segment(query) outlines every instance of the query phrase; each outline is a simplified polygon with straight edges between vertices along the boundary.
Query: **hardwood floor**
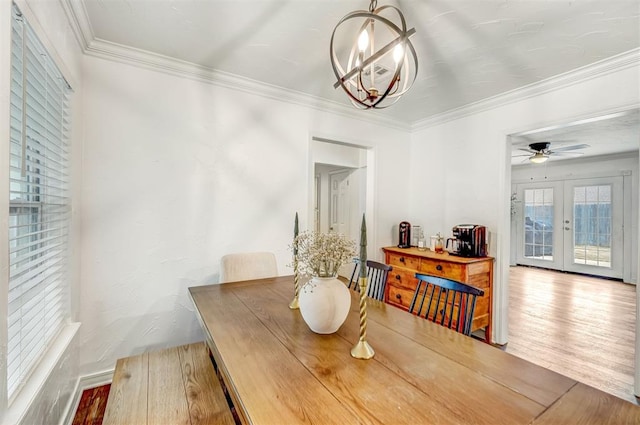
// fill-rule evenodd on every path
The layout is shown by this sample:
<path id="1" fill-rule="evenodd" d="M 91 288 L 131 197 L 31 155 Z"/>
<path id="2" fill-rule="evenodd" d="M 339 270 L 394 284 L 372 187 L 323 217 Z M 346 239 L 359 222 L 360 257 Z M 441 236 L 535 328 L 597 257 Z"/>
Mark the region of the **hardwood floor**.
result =
<path id="1" fill-rule="evenodd" d="M 633 393 L 636 290 L 634 285 L 586 276 L 518 266 L 510 268 L 509 303 L 509 341 L 506 348 L 508 352 L 639 405 Z"/>

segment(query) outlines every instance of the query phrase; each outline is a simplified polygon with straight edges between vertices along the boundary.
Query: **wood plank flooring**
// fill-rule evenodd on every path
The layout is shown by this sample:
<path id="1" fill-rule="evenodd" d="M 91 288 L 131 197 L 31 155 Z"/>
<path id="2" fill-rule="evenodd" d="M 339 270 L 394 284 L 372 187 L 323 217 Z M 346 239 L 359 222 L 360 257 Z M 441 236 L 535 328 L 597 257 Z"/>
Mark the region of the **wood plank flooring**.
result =
<path id="1" fill-rule="evenodd" d="M 510 268 L 509 301 L 509 341 L 506 347 L 507 352 L 639 405 L 633 391 L 636 289 L 634 285 L 592 277 L 533 268 L 519 266 Z"/>

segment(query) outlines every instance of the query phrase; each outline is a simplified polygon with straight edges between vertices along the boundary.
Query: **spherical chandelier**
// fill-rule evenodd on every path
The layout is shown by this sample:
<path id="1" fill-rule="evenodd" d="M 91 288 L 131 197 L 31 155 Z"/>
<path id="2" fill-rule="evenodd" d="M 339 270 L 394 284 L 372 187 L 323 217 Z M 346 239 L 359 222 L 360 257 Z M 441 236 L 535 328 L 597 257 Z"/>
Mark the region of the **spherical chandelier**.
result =
<path id="1" fill-rule="evenodd" d="M 330 46 L 330 54 L 332 67 L 337 80 L 333 88 L 342 87 L 354 105 L 362 109 L 381 109 L 393 105 L 405 93 L 410 89 L 417 75 L 418 65 L 416 52 L 409 39 L 415 32 L 414 28 L 407 30 L 405 18 L 399 9 L 390 5 L 377 7 L 377 0 L 371 0 L 368 11 L 360 10 L 349 13 L 341 19 L 333 30 Z"/>

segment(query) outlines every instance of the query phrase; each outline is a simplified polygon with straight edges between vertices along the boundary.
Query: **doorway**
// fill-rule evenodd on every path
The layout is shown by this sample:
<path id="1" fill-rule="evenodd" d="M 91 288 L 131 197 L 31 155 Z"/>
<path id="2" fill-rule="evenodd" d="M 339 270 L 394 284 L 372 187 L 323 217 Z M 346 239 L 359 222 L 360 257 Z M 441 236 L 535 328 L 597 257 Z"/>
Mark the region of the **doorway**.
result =
<path id="1" fill-rule="evenodd" d="M 605 277 L 623 279 L 623 216 L 624 212 L 623 189 L 623 178 L 619 176 L 586 179 L 573 179 L 532 183 L 515 184 L 515 193 L 521 204 L 516 230 L 516 255 L 518 264 L 542 267 L 562 271 L 568 271 Z"/>
<path id="2" fill-rule="evenodd" d="M 313 138 L 311 148 L 311 159 L 312 181 L 310 199 L 313 212 L 313 228 L 317 231 L 326 233 L 337 232 L 344 234 L 356 242 L 360 240 L 360 230 L 363 213 L 367 219 L 367 233 L 370 247 L 375 247 L 377 234 L 375 224 L 373 191 L 374 175 L 374 150 L 368 147 L 343 143 L 322 139 Z M 339 275 L 350 276 L 354 264 L 347 264 L 340 270 Z"/>
<path id="3" fill-rule="evenodd" d="M 587 278 L 583 274 L 593 274 L 593 269 L 617 269 L 616 261 L 622 261 L 622 280 L 628 283 L 638 283 L 638 231 L 639 177 L 638 136 L 640 129 L 640 109 L 614 110 L 596 117 L 580 118 L 571 123 L 564 123 L 510 135 L 507 139 L 512 156 L 510 169 L 507 173 L 511 183 L 510 265 L 517 265 L 522 259 L 516 255 L 517 248 L 526 242 L 526 234 L 517 235 L 519 227 L 524 233 L 524 192 L 517 189 L 521 183 L 525 189 L 542 189 L 551 187 L 562 192 L 557 201 L 563 203 L 562 218 L 550 217 L 543 212 L 528 215 L 534 221 L 548 220 L 554 223 L 553 227 L 573 238 L 573 247 L 566 248 L 564 242 L 560 245 L 552 237 L 540 242 L 540 231 L 550 230 L 531 223 L 531 254 L 549 262 L 556 261 L 555 250 L 561 250 L 562 268 L 582 274 L 553 273 L 560 277 L 550 284 L 551 291 L 540 287 L 540 281 L 533 281 L 535 293 L 548 301 L 556 299 L 551 290 L 566 290 L 568 278 Z M 552 148 L 567 145 L 588 145 L 578 157 L 564 159 L 559 155 L 551 155 L 546 162 L 536 164 L 532 157 L 524 160 L 515 156 L 532 143 L 550 141 Z M 605 320 L 611 321 L 633 339 L 638 338 L 637 319 L 623 326 L 612 309 L 604 311 L 599 323 Z M 616 284 L 638 293 L 633 286 L 601 278 L 593 278 L 598 288 L 595 295 L 596 303 L 604 291 L 608 291 Z M 563 304 L 564 309 L 581 304 L 582 290 L 569 290 Z M 605 223 L 595 223 L 587 216 L 587 232 L 577 230 L 584 223 L 576 223 L 588 213 Z M 529 331 L 517 330 L 509 316 L 509 342 L 517 332 L 519 337 L 526 336 Z M 532 193 L 533 203 L 543 205 L 551 203 L 548 196 Z M 640 394 L 640 364 L 634 361 L 636 394 Z M 614 199 L 622 199 L 622 231 L 617 226 L 619 220 Z M 552 322 L 542 327 L 546 332 L 557 333 L 561 330 Z M 570 350 L 557 356 L 572 361 L 576 354 Z M 616 347 L 615 337 L 609 336 L 605 344 Z M 524 350 L 530 352 L 540 340 L 532 344 L 525 344 Z M 507 274 L 514 277 L 518 268 L 511 267 Z M 611 246 L 599 241 L 611 237 Z M 607 221 L 612 225 L 611 231 L 606 231 Z M 545 245 L 551 245 L 554 251 L 550 253 Z M 622 194 L 618 189 L 622 180 Z M 565 211 L 571 215 L 565 220 Z M 575 263 L 566 268 L 566 262 Z M 533 182 L 538 186 L 525 186 Z M 565 180 L 577 180 L 565 184 Z M 504 300 L 508 305 L 513 301 Z M 606 180 L 613 177 L 614 181 Z"/>

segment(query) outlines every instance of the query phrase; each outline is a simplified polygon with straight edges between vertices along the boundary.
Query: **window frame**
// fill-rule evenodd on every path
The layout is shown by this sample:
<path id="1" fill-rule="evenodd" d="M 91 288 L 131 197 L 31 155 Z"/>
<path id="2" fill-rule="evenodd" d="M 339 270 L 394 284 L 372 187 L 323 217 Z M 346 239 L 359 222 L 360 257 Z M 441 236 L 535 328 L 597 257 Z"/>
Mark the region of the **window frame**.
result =
<path id="1" fill-rule="evenodd" d="M 41 385 L 33 385 L 32 375 L 38 370 L 39 379 L 45 380 L 51 370 L 51 363 L 59 360 L 59 354 L 64 351 L 77 331 L 78 325 L 69 326 L 71 317 L 70 292 L 71 288 L 70 271 L 70 251 L 71 241 L 69 235 L 72 223 L 71 216 L 71 106 L 71 86 L 58 64 L 57 58 L 50 50 L 51 46 L 43 42 L 36 25 L 31 25 L 31 13 L 27 19 L 15 3 L 10 3 L 11 38 L 9 42 L 11 54 L 11 87 L 8 91 L 10 95 L 13 88 L 14 58 L 14 25 L 16 18 L 22 19 L 25 35 L 29 30 L 32 41 L 32 45 L 45 63 L 44 84 L 48 84 L 47 79 L 57 80 L 61 89 L 61 103 L 58 110 L 60 121 L 60 148 L 67 151 L 59 174 L 54 178 L 48 171 L 55 168 L 43 163 L 59 152 L 45 152 L 52 142 L 54 150 L 57 142 L 50 139 L 50 113 L 49 104 L 45 104 L 45 111 L 36 125 L 42 126 L 42 133 L 47 132 L 46 140 L 29 140 L 24 133 L 22 165 L 28 162 L 26 155 L 28 150 L 31 157 L 31 164 L 36 166 L 29 170 L 23 168 L 22 175 L 30 174 L 31 180 L 17 183 L 39 188 L 33 191 L 29 188 L 23 192 L 31 195 L 19 200 L 15 198 L 14 183 L 8 192 L 2 192 L 3 196 L 8 195 L 2 204 L 7 207 L 9 227 L 6 234 L 7 241 L 21 233 L 20 229 L 27 230 L 22 237 L 30 238 L 26 248 L 33 254 L 22 255 L 23 259 L 38 259 L 43 252 L 36 253 L 43 237 L 51 228 L 47 209 L 52 207 L 57 210 L 53 216 L 63 217 L 65 235 L 59 249 L 59 255 L 64 261 L 61 274 L 55 287 L 62 288 L 63 294 L 56 314 L 61 314 L 55 320 L 54 328 L 49 333 L 44 325 L 46 341 L 30 366 L 28 372 L 20 374 L 18 386 L 14 385 L 9 392 L 9 354 L 2 351 L 2 369 L 0 375 L 2 382 L 0 405 L 11 408 L 18 397 L 25 398 L 21 393 L 27 386 L 32 387 L 26 392 L 35 393 Z M 5 314 L 3 318 L 3 329 L 0 337 L 9 352 L 10 345 L 9 318 L 10 310 L 8 293 L 12 289 L 6 289 L 2 294 Z M 5 163 L 9 171 L 1 175 L 9 182 L 15 175 L 15 166 L 10 160 Z M 11 251 L 11 247 L 7 247 L 8 266 L 7 274 L 11 273 L 11 257 L 16 257 L 16 253 Z M 57 191 L 56 195 L 64 195 L 56 202 L 51 202 L 52 198 L 47 196 L 47 191 Z M 55 184 L 49 188 L 45 188 L 57 176 L 62 182 L 59 187 Z M 12 222 L 16 223 L 28 216 L 28 220 L 15 227 L 11 227 Z M 22 107 L 28 102 L 25 90 L 23 90 Z M 7 152 L 11 157 L 11 146 L 15 143 L 11 140 Z M 21 210 L 26 210 L 27 214 L 20 216 L 15 214 Z M 10 121 L 9 129 L 15 127 Z M 22 401 L 18 404 L 26 404 Z"/>

